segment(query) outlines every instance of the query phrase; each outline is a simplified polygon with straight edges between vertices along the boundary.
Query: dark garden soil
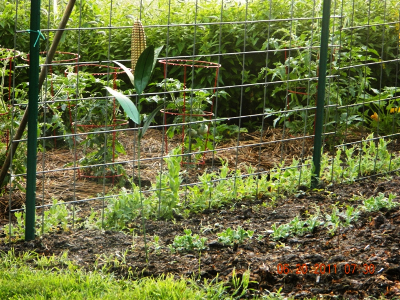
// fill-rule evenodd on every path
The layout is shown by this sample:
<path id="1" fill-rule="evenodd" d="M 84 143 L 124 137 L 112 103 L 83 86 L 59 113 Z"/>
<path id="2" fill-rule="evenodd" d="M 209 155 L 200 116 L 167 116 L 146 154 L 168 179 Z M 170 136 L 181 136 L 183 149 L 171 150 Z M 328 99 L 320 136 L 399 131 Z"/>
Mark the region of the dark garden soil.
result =
<path id="1" fill-rule="evenodd" d="M 67 251 L 70 259 L 87 270 L 98 268 L 108 265 L 117 277 L 126 277 L 130 274 L 139 277 L 166 274 L 204 279 L 212 279 L 218 276 L 218 280 L 230 281 L 234 269 L 239 278 L 246 270 L 250 270 L 251 289 L 244 298 L 249 298 L 253 295 L 282 289 L 281 294 L 301 299 L 313 296 L 321 295 L 328 299 L 364 299 L 368 296 L 379 297 L 384 294 L 388 299 L 400 299 L 400 208 L 369 213 L 362 212 L 357 222 L 347 227 L 340 227 L 333 236 L 322 226 L 303 236 L 292 236 L 275 242 L 270 236 L 272 226 L 290 222 L 296 216 L 305 219 L 319 208 L 322 215 L 330 213 L 334 204 L 342 210 L 348 205 L 354 206 L 361 205 L 361 200 L 352 195 L 367 197 L 399 192 L 400 176 L 394 175 L 386 178 L 370 178 L 351 184 L 334 184 L 319 190 L 310 190 L 300 186 L 297 194 L 286 196 L 273 202 L 261 195 L 256 199 L 246 199 L 233 201 L 231 206 L 216 210 L 206 210 L 199 214 L 194 214 L 184 219 L 179 218 L 172 221 L 145 220 L 148 252 L 148 261 L 145 252 L 142 222 L 139 218 L 128 225 L 135 234 L 79 228 L 78 222 L 73 230 L 53 232 L 28 242 L 21 241 L 7 244 L 0 242 L 0 251 L 7 251 L 14 248 L 16 253 L 33 250 L 42 255 L 49 256 Z M 173 241 L 175 236 L 184 234 L 184 229 L 191 229 L 192 233 L 207 238 L 206 249 L 202 251 L 171 253 L 168 247 Z M 225 246 L 218 242 L 217 234 L 228 227 L 235 228 L 239 226 L 255 232 L 253 238 L 232 246 Z M 159 250 L 154 245 L 153 235 L 159 236 Z M 65 175 L 64 184 L 68 185 L 69 176 Z M 82 208 L 91 206 L 91 202 L 82 204 Z M 256 160 L 247 153 L 247 160 Z M 279 158 L 271 155 L 271 160 Z M 394 201 L 400 202 L 398 195 Z M 67 196 L 64 201 L 72 200 Z M 82 184 L 82 190 L 88 187 Z"/>
<path id="2" fill-rule="evenodd" d="M 374 196 L 381 192 L 386 194 L 397 192 L 400 185 L 400 177 L 396 176 L 390 179 L 365 180 L 351 185 L 342 184 L 328 187 L 324 190 L 314 191 L 299 191 L 299 194 L 279 200 L 272 206 L 264 206 L 263 203 L 270 203 L 269 199 L 242 200 L 222 210 L 207 210 L 183 220 L 165 221 L 146 221 L 147 246 L 149 247 L 149 255 L 147 263 L 144 247 L 141 220 L 134 220 L 129 227 L 134 228 L 135 235 L 118 232 L 82 229 L 48 234 L 33 241 L 8 244 L 0 243 L 0 251 L 7 251 L 14 247 L 16 253 L 32 250 L 47 256 L 68 251 L 70 259 L 86 269 L 93 271 L 96 259 L 100 268 L 107 263 L 107 256 L 120 261 L 119 267 L 110 262 L 111 271 L 122 278 L 131 272 L 138 277 L 153 276 L 170 273 L 175 275 L 211 279 L 217 276 L 221 280 L 229 280 L 234 269 L 239 276 L 249 268 L 251 275 L 253 294 L 259 294 L 267 291 L 276 291 L 282 287 L 282 293 L 300 299 L 316 295 L 323 295 L 328 299 L 341 295 L 345 299 L 364 299 L 368 296 L 380 297 L 383 293 L 389 299 L 400 299 L 400 208 L 370 213 L 363 213 L 353 226 L 340 228 L 333 237 L 325 228 L 321 227 L 311 234 L 287 238 L 279 241 L 272 240 L 269 236 L 272 223 L 287 223 L 296 216 L 306 217 L 308 212 L 315 213 L 315 208 L 319 207 L 322 214 L 331 212 L 331 206 L 337 203 L 341 205 L 359 205 L 359 200 L 351 200 L 352 195 Z M 171 254 L 167 246 L 172 243 L 176 235 L 182 235 L 185 228 L 207 238 L 207 248 L 200 253 L 196 252 Z M 246 230 L 255 230 L 254 238 L 238 245 L 224 246 L 218 242 L 216 233 L 227 227 L 235 228 L 240 225 Z M 155 250 L 153 239 L 154 234 L 159 236 L 161 249 Z M 123 254 L 127 249 L 127 255 L 123 261 Z M 283 274 L 282 271 L 290 270 L 289 274 Z"/>

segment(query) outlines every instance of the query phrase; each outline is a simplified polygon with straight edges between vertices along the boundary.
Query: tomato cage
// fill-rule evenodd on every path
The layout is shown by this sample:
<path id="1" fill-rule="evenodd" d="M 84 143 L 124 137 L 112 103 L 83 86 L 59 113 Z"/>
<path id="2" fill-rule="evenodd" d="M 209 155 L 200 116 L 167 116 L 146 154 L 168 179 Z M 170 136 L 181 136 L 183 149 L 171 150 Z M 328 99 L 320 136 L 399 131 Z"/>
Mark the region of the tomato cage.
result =
<path id="1" fill-rule="evenodd" d="M 77 53 L 65 52 L 57 51 L 56 50 L 54 59 L 52 61 L 52 65 L 51 63 L 48 67 L 48 73 L 52 75 L 55 74 L 61 74 L 64 72 L 65 66 L 63 65 L 57 65 L 60 64 L 70 64 L 77 63 L 80 57 Z M 26 58 L 22 56 L 22 60 L 24 60 L 29 66 L 30 60 L 30 56 L 31 55 L 27 54 Z M 54 92 L 53 81 L 51 80 L 50 82 L 51 96 L 54 96 Z M 40 52 L 41 58 L 43 61 L 46 57 L 47 53 L 47 51 L 42 51 L 44 52 Z"/>
<path id="2" fill-rule="evenodd" d="M 9 118 L 11 94 L 12 88 L 12 83 L 13 63 L 15 59 L 21 56 L 21 52 L 17 51 L 18 50 L 4 48 L 0 48 L 0 70 L 1 68 L 0 77 L 0 121 L 3 122 L 2 119 L 5 118 Z M 4 134 L 1 134 L 1 139 L 5 141 L 6 145 L 6 151 L 8 151 L 9 143 L 9 130 L 6 130 Z M 7 88 L 4 88 L 5 82 L 6 77 L 8 72 L 8 95 L 7 104 L 4 98 L 4 93 L 3 91 Z"/>
<path id="3" fill-rule="evenodd" d="M 315 103 L 314 103 L 316 106 L 316 94 L 310 94 L 309 92 L 309 88 L 306 86 L 297 86 L 295 81 L 295 86 L 288 87 L 286 101 L 286 107 L 289 111 L 290 109 L 290 98 L 293 94 L 296 98 L 298 94 L 300 96 L 312 97 L 315 99 Z M 285 56 L 285 62 L 287 61 L 289 57 L 287 48 L 284 52 Z M 289 73 L 289 69 L 287 65 L 285 67 L 285 72 L 287 76 Z M 288 119 L 289 123 L 291 120 L 289 117 Z M 319 55 L 317 55 L 317 56 L 319 60 Z M 318 75 L 318 69 L 317 71 L 317 77 Z"/>
<path id="4" fill-rule="evenodd" d="M 306 87 L 299 82 L 295 81 L 290 84 L 288 83 L 286 102 L 286 109 L 290 111 L 290 101 L 291 97 L 300 98 L 305 98 L 310 99 L 309 105 L 311 103 L 311 99 L 314 99 L 314 103 L 312 105 L 317 105 L 317 96 L 318 82 L 316 82 L 315 87 L 311 88 L 308 81 Z M 290 51 L 286 48 L 284 52 L 285 56 L 285 71 L 286 75 L 289 75 L 289 68 L 286 62 L 290 57 L 289 55 Z M 336 48 L 340 48 L 336 45 L 332 47 L 332 52 L 330 55 L 330 60 L 334 62 L 335 58 Z M 315 133 L 316 116 L 314 113 L 313 123 L 314 131 L 314 135 Z M 319 53 L 315 53 L 315 62 L 319 62 Z M 320 76 L 319 75 L 319 67 L 317 64 L 316 71 L 316 77 Z M 294 121 L 295 117 L 288 117 L 288 122 Z M 300 103 L 302 101 L 296 100 Z M 312 111 L 309 112 L 312 114 Z"/>
<path id="5" fill-rule="evenodd" d="M 216 90 L 219 69 L 221 65 L 216 63 L 196 60 L 170 59 L 166 60 L 158 60 L 164 67 L 164 80 L 167 80 L 167 66 L 183 68 L 183 91 L 178 91 L 183 105 L 170 109 L 162 109 L 159 111 L 163 114 L 164 124 L 167 129 L 164 137 L 166 150 L 168 153 L 168 133 L 173 128 L 173 133 L 177 131 L 181 133 L 181 143 L 183 158 L 181 164 L 193 164 L 204 165 L 205 161 L 206 151 L 212 147 L 209 139 L 210 129 L 207 123 L 211 124 L 211 120 L 213 116 L 214 97 Z M 202 110 L 202 100 L 199 98 L 194 89 L 187 89 L 188 76 L 194 81 L 196 75 L 199 76 L 200 72 L 195 72 L 200 69 L 208 69 L 215 70 L 214 79 L 214 88 L 209 98 L 212 99 L 210 111 Z M 175 130 L 171 122 L 176 123 L 181 123 L 183 124 L 179 130 Z M 204 72 L 200 76 L 211 76 Z M 198 105 L 197 109 L 193 109 L 193 105 Z M 192 152 L 201 152 L 193 156 Z M 188 69 L 191 74 L 188 75 Z M 195 122 L 193 125 L 191 122 Z"/>
<path id="6" fill-rule="evenodd" d="M 111 108 L 108 107 L 108 101 L 102 95 L 96 96 L 89 100 L 86 98 L 87 103 L 83 103 L 83 100 L 77 95 L 78 100 L 68 99 L 68 102 L 72 133 L 87 133 L 84 142 L 90 148 L 95 148 L 95 150 L 79 160 L 80 163 L 85 165 L 85 168 L 78 168 L 78 178 L 105 178 L 112 179 L 113 185 L 115 178 L 123 176 L 119 171 L 123 171 L 118 167 L 114 169 L 114 163 L 117 156 L 116 149 L 116 144 L 118 143 L 117 136 L 115 129 L 125 126 L 129 123 L 127 120 L 117 118 L 117 108 L 115 98 L 113 98 Z M 93 76 L 97 79 L 108 79 L 112 80 L 113 90 L 117 89 L 117 76 L 125 73 L 122 68 L 96 64 L 80 64 L 75 66 L 73 71 L 65 70 L 65 76 L 71 75 L 86 74 Z M 94 119 L 83 121 L 73 121 L 72 111 L 79 117 L 84 116 L 82 109 L 93 109 L 90 114 L 94 115 Z M 91 165 L 99 165 L 104 163 L 104 159 L 101 159 L 101 156 L 105 157 L 105 163 L 109 163 L 107 172 L 102 166 L 91 167 Z M 112 136 L 110 145 L 105 136 L 112 129 Z M 110 119 L 105 118 L 104 111 L 112 116 Z M 77 143 L 75 136 L 73 136 L 74 147 Z M 97 111 L 95 105 L 99 106 L 103 110 Z M 104 140 L 97 138 L 101 135 L 104 135 Z M 93 157 L 100 158 L 97 162 Z M 107 152 L 103 155 L 99 151 Z M 108 153 L 111 147 L 111 155 Z M 96 134 L 89 132 L 96 131 Z M 71 102 L 76 102 L 76 104 L 71 104 Z M 77 153 L 75 157 L 78 161 Z M 105 89 L 100 90 L 105 91 Z"/>
<path id="7" fill-rule="evenodd" d="M 54 58 L 51 63 L 48 67 L 48 74 L 50 74 L 50 94 L 52 98 L 58 93 L 54 91 L 54 81 L 53 74 L 58 75 L 63 74 L 65 69 L 65 64 L 76 64 L 80 57 L 78 54 L 69 52 L 56 51 Z M 47 55 L 47 51 L 39 52 L 40 58 L 41 63 L 44 63 Z M 21 55 L 21 59 L 29 65 L 30 63 L 30 54 L 28 53 L 25 57 Z M 57 139 L 54 139 L 54 147 L 57 147 Z M 54 107 L 59 110 L 62 108 L 62 107 L 61 105 Z M 54 137 L 56 135 L 56 131 L 54 128 L 53 133 Z"/>

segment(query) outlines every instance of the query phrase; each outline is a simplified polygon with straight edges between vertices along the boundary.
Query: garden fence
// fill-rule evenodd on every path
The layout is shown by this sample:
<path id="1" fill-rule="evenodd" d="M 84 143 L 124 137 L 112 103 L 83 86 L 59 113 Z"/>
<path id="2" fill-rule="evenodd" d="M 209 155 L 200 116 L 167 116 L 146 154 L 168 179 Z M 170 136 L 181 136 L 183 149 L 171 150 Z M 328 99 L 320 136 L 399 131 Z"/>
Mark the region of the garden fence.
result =
<path id="1" fill-rule="evenodd" d="M 351 182 L 370 176 L 384 175 L 399 169 L 400 89 L 399 85 L 400 5 L 395 0 L 256 1 L 179 1 L 74 0 L 66 1 L 43 1 L 11 0 L 0 4 L 0 70 L 0 164 L 4 181 L 0 195 L 0 217 L 3 234 L 11 238 L 24 237 L 28 240 L 47 231 L 80 227 L 95 227 L 121 230 L 129 228 L 129 222 L 151 218 L 170 219 L 229 204 L 231 200 L 253 197 L 270 201 L 299 189 Z M 149 84 L 140 96 L 120 63 L 133 70 L 134 52 L 139 54 L 151 44 L 159 51 Z M 104 87 L 123 93 L 138 107 L 143 122 L 162 103 L 145 135 L 139 140 L 138 133 L 141 127 L 128 118 L 126 112 Z"/>

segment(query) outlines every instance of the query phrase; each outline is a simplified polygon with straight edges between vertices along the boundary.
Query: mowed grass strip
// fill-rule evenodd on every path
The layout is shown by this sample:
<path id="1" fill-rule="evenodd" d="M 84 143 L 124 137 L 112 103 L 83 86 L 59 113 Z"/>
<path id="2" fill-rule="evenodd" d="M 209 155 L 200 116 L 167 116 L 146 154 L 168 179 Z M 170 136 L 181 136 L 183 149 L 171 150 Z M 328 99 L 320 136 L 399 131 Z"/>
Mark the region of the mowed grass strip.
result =
<path id="1" fill-rule="evenodd" d="M 157 279 L 149 278 L 145 278 L 138 280 L 118 280 L 111 274 L 104 273 L 100 271 L 87 272 L 82 270 L 71 264 L 65 269 L 59 269 L 55 267 L 37 269 L 33 264 L 28 263 L 25 259 L 13 256 L 13 252 L 7 253 L 0 253 L 0 299 L 76 299 L 83 299 L 87 300 L 92 299 L 219 299 L 224 290 L 221 285 L 210 287 L 202 288 L 182 278 L 176 280 L 171 276 L 161 277 Z"/>

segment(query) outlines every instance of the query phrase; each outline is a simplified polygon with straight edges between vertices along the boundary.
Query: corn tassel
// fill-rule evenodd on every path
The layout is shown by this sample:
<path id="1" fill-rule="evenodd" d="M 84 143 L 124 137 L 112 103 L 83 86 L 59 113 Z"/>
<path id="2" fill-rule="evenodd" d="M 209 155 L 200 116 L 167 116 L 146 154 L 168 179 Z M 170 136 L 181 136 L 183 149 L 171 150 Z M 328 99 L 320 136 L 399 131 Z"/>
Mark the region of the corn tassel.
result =
<path id="1" fill-rule="evenodd" d="M 144 31 L 144 29 L 140 20 L 136 20 L 132 28 L 131 47 L 131 63 L 132 73 L 134 73 L 138 58 L 145 49 L 146 47 L 146 37 Z"/>

